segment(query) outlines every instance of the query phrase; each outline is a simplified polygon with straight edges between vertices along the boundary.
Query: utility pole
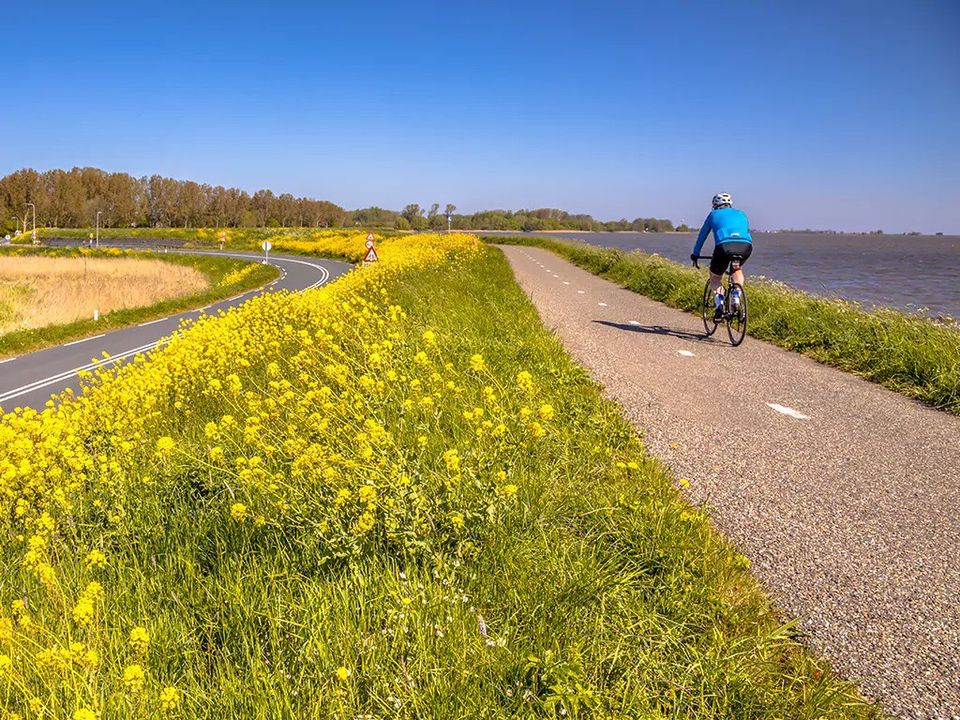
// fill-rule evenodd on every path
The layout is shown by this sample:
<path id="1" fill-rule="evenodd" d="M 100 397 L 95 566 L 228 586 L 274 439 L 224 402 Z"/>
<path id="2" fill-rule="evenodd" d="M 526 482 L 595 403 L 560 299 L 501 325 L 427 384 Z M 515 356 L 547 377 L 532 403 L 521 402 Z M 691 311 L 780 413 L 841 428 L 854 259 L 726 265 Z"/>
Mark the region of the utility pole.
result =
<path id="1" fill-rule="evenodd" d="M 99 236 L 100 222 L 100 218 L 102 211 L 98 210 L 96 214 L 96 248 L 99 249 Z"/>
<path id="2" fill-rule="evenodd" d="M 37 240 L 36 221 L 36 211 L 35 204 L 31 202 L 27 202 L 25 206 L 32 208 L 33 218 L 33 227 L 32 238 L 34 242 Z M 24 231 L 26 231 L 26 218 L 24 221 Z"/>

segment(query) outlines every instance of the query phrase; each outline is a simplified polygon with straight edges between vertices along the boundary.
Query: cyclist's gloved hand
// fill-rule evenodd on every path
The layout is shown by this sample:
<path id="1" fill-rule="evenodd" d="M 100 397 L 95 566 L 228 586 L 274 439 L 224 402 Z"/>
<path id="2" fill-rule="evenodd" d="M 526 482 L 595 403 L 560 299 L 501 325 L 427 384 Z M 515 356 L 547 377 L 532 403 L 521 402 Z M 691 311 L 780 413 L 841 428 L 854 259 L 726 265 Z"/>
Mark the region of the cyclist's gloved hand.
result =
<path id="1" fill-rule="evenodd" d="M 691 253 L 690 257 L 691 261 L 694 266 L 697 266 L 698 262 L 698 256 L 695 254 Z"/>

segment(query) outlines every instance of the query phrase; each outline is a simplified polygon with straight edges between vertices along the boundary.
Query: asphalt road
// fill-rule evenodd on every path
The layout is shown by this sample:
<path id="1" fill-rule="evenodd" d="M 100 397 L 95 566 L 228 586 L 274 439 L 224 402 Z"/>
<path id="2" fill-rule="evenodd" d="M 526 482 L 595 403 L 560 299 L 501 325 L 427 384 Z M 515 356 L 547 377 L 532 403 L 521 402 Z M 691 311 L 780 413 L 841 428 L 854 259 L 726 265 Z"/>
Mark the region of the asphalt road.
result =
<path id="1" fill-rule="evenodd" d="M 16 357 L 0 360 L 0 411 L 9 412 L 20 406 L 42 409 L 50 398 L 68 388 L 78 389 L 77 373 L 85 369 L 125 362 L 162 344 L 185 318 L 195 319 L 204 314 L 211 314 L 236 306 L 261 293 L 283 290 L 299 291 L 319 286 L 347 272 L 352 266 L 344 263 L 315 258 L 270 254 L 269 262 L 280 270 L 281 276 L 267 286 L 194 310 L 180 313 Z M 262 254 L 239 252 L 217 253 L 240 258 L 262 259 Z M 188 251 L 195 254 L 208 251 Z"/>
<path id="2" fill-rule="evenodd" d="M 748 337 L 740 348 L 730 347 L 723 328 L 707 341 L 699 318 L 670 308 L 583 271 L 547 251 L 522 247 L 503 247 L 518 279 L 549 328 L 622 406 L 649 450 L 690 483 L 685 492 L 692 503 L 705 503 L 717 527 L 750 558 L 752 570 L 786 617 L 798 618 L 808 644 L 888 712 L 903 718 L 960 718 L 960 418 L 930 408 L 858 378 Z"/>

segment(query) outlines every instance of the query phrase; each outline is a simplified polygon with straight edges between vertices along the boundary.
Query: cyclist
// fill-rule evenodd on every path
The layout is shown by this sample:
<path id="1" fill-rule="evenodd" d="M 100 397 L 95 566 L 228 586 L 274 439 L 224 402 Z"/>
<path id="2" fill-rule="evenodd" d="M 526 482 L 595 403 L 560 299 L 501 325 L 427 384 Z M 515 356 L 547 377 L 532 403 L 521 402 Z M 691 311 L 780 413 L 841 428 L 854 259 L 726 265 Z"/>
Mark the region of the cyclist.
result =
<path id="1" fill-rule="evenodd" d="M 750 256 L 752 249 L 752 239 L 746 214 L 733 207 L 732 198 L 729 193 L 717 193 L 712 200 L 713 210 L 709 213 L 700 231 L 690 258 L 695 264 L 708 235 L 712 231 L 714 235 L 714 248 L 710 264 L 710 283 L 715 296 L 715 319 L 718 323 L 723 317 L 723 306 L 724 302 L 722 278 L 733 256 L 739 256 L 742 264 Z M 742 286 L 744 279 L 742 270 L 738 269 L 732 276 L 732 282 Z M 735 289 L 730 301 L 736 306 L 740 302 L 739 291 Z"/>

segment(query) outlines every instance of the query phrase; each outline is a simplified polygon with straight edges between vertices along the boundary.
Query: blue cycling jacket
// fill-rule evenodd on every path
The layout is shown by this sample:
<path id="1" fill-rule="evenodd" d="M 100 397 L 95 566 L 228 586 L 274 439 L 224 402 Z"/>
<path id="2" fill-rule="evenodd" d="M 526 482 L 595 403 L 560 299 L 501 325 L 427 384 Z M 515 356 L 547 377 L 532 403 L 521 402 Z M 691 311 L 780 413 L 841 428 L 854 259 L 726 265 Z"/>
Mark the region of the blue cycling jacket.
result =
<path id="1" fill-rule="evenodd" d="M 746 214 L 740 210 L 733 208 L 721 208 L 711 211 L 707 216 L 699 234 L 693 250 L 693 255 L 699 255 L 707 237 L 712 230 L 714 234 L 715 246 L 727 242 L 741 242 L 752 243 L 752 238 L 749 232 L 749 224 Z"/>

